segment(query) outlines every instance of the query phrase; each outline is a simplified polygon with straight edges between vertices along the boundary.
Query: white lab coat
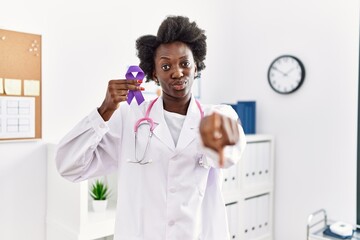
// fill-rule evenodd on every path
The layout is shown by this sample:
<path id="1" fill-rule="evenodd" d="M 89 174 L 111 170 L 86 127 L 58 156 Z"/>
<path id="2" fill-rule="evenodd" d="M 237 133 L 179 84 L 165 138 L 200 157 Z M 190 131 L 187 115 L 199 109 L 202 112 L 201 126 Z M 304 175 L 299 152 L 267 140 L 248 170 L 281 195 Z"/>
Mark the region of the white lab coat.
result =
<path id="1" fill-rule="evenodd" d="M 193 97 L 192 99 L 176 147 L 164 118 L 162 97 L 160 97 L 152 107 L 150 114 L 156 125 L 146 156 L 153 163 L 142 165 L 127 162 L 135 160 L 134 133 L 134 125 L 136 121 L 144 116 L 150 102 L 143 102 L 139 107 L 134 100 L 130 106 L 123 102 L 108 122 L 104 122 L 96 109 L 78 124 L 75 128 L 62 139 L 57 148 L 56 163 L 60 174 L 71 181 L 81 181 L 91 177 L 105 175 L 116 169 L 118 176 L 118 188 L 117 211 L 114 240 L 193 240 L 197 239 L 214 240 L 229 240 L 225 205 L 221 191 L 221 171 L 218 167 L 218 158 L 214 151 L 203 147 L 199 133 L 200 112 Z M 235 164 L 240 158 L 245 146 L 245 139 L 243 131 L 240 126 L 240 140 L 237 145 L 225 147 L 225 168 Z M 236 119 L 237 115 L 230 106 L 222 105 L 212 106 L 201 105 L 206 116 L 214 110 Z M 140 142 L 147 140 L 148 136 L 140 131 L 137 136 Z M 204 166 L 199 164 L 200 159 Z"/>

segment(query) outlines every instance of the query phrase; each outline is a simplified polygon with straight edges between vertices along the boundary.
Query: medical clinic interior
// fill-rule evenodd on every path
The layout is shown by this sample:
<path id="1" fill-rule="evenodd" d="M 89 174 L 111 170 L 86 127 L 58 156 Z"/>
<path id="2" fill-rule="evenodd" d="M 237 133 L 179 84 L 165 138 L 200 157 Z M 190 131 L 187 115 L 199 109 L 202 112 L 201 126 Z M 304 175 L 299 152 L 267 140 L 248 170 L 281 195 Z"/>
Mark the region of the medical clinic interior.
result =
<path id="1" fill-rule="evenodd" d="M 192 94 L 201 104 L 229 104 L 239 116 L 247 143 L 240 160 L 233 167 L 221 169 L 222 195 L 226 211 L 229 238 L 220 240 L 299 240 L 360 239 L 360 228 L 359 151 L 359 40 L 360 0 L 185 0 L 181 1 L 147 0 L 122 1 L 61 0 L 0 0 L 0 240 L 116 240 L 114 233 L 118 193 L 116 172 L 74 183 L 61 177 L 56 167 L 55 156 L 57 144 L 77 123 L 100 105 L 105 97 L 108 81 L 112 79 L 124 79 L 128 66 L 139 65 L 135 44 L 139 36 L 156 33 L 161 22 L 168 16 L 185 16 L 205 30 L 207 44 L 206 67 L 194 81 Z M 98 183 L 108 190 L 105 194 L 107 204 L 103 210 L 95 207 L 94 189 Z M 161 94 L 159 87 L 151 82 L 143 82 L 145 100 L 152 99 Z M 144 236 L 130 239 L 158 240 Z"/>

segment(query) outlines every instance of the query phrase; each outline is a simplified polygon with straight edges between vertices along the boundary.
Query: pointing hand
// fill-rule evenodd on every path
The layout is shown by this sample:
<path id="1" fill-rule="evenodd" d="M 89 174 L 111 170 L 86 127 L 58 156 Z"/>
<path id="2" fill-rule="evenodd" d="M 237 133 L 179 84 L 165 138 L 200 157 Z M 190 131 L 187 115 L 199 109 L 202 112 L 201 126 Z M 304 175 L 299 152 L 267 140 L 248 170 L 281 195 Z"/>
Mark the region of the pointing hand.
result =
<path id="1" fill-rule="evenodd" d="M 218 152 L 219 156 L 219 164 L 221 168 L 224 163 L 224 157 L 223 150 L 225 146 L 230 145 L 235 145 L 239 139 L 239 135 L 238 124 L 235 120 L 215 112 L 212 115 L 206 116 L 201 120 L 200 125 L 200 132 L 202 140 L 205 146 L 210 148 Z"/>

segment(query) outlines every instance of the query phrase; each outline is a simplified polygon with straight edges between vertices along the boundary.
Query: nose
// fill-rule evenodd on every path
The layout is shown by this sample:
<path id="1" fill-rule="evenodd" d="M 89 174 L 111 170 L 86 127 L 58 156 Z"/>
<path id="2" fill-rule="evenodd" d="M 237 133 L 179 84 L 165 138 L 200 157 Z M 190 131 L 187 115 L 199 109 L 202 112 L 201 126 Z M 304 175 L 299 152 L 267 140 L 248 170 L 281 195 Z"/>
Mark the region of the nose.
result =
<path id="1" fill-rule="evenodd" d="M 171 77 L 177 79 L 175 78 L 180 78 L 184 76 L 183 71 L 184 70 L 180 67 L 175 67 L 175 68 L 171 76 Z"/>

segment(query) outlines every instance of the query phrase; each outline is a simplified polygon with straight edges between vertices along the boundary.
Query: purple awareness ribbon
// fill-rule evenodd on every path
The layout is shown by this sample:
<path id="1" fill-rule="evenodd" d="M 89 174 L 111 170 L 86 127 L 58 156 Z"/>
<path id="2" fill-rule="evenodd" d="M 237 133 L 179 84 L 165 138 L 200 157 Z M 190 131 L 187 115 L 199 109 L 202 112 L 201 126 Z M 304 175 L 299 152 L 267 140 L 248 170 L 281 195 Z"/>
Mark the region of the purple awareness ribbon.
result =
<path id="1" fill-rule="evenodd" d="M 142 69 L 138 66 L 130 66 L 127 71 L 126 76 L 125 74 L 126 79 L 134 80 L 136 79 L 141 80 L 143 79 L 145 75 Z M 140 90 L 129 90 L 128 97 L 127 101 L 129 105 L 134 97 L 135 97 L 138 104 L 139 106 L 144 100 L 144 98 Z M 137 72 L 136 76 L 135 76 L 131 73 L 136 72 Z M 138 87 L 141 84 L 137 84 Z"/>

